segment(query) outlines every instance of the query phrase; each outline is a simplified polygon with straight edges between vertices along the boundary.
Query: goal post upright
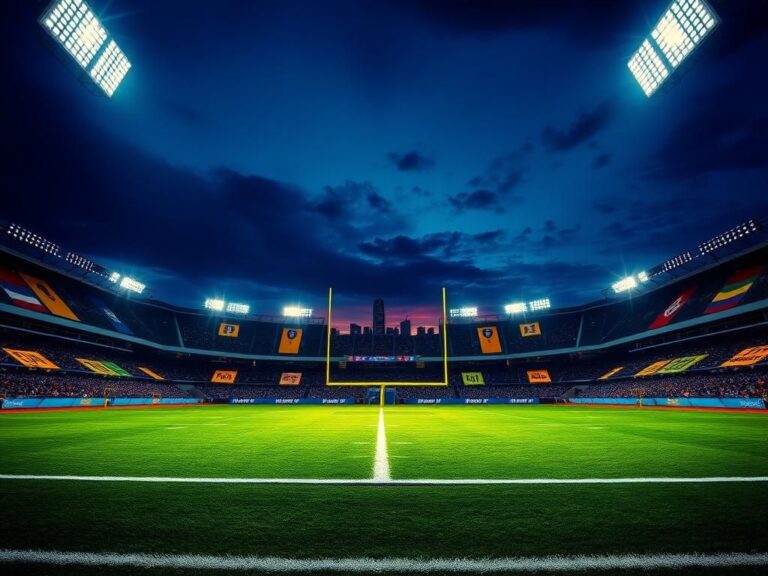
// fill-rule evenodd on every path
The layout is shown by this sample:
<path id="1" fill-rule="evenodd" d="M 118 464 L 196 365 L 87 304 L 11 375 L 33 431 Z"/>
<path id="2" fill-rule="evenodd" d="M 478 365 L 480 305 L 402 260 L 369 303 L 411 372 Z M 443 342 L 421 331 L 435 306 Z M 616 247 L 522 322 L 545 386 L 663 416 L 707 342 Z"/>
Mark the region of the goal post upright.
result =
<path id="1" fill-rule="evenodd" d="M 330 375 L 331 358 L 332 308 L 332 299 L 333 295 L 332 288 L 329 288 L 328 295 L 328 317 L 326 351 L 326 375 L 325 382 L 326 386 L 449 386 L 448 363 L 447 334 L 447 314 L 446 287 L 441 287 L 442 305 L 442 324 L 441 328 L 442 332 L 443 348 L 443 381 L 437 382 L 409 382 L 405 381 L 381 382 L 332 382 Z"/>

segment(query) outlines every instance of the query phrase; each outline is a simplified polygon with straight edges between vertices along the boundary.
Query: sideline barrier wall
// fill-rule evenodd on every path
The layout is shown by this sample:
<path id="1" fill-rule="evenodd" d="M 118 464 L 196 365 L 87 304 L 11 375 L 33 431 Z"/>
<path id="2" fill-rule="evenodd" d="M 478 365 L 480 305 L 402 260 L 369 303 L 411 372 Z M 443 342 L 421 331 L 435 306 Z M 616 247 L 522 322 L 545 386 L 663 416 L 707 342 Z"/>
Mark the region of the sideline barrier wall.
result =
<path id="1" fill-rule="evenodd" d="M 237 398 L 233 398 L 224 401 L 223 403 L 242 405 L 257 404 L 299 404 L 310 405 L 331 404 L 335 405 L 342 404 L 356 404 L 356 400 L 351 398 L 333 399 L 309 398 L 249 398 L 243 399 Z"/>
<path id="2" fill-rule="evenodd" d="M 469 405 L 467 404 L 539 404 L 541 399 L 535 398 L 518 399 L 514 398 L 484 398 L 480 399 L 472 398 L 467 398 L 463 399 L 459 398 L 420 399 L 414 399 L 410 398 L 403 401 L 404 404 L 415 404 L 422 405 L 427 404 L 431 405 L 440 404 Z"/>
<path id="3" fill-rule="evenodd" d="M 103 407 L 105 398 L 6 398 L 2 404 L 2 409 L 47 408 L 95 407 Z M 144 405 L 151 405 L 196 404 L 202 401 L 196 398 L 160 398 L 159 402 L 152 398 L 112 398 L 110 402 L 111 406 Z"/>
<path id="4" fill-rule="evenodd" d="M 765 403 L 762 399 L 756 398 L 642 398 L 643 406 L 691 407 L 720 408 L 766 409 Z M 582 404 L 628 405 L 637 405 L 641 398 L 571 398 L 567 400 L 571 403 Z"/>

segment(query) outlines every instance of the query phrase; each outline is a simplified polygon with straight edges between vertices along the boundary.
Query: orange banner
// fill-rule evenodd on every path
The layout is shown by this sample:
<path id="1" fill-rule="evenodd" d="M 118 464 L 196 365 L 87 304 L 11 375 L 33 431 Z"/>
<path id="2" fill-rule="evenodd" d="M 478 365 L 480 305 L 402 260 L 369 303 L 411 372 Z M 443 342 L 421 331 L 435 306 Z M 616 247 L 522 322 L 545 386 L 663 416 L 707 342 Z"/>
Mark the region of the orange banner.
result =
<path id="1" fill-rule="evenodd" d="M 539 370 L 531 370 L 527 371 L 527 375 L 529 383 L 535 384 L 542 383 L 548 383 L 552 382 L 549 372 L 544 369 Z"/>
<path id="2" fill-rule="evenodd" d="M 39 353 L 32 351 L 18 350 L 6 348 L 2 348 L 8 355 L 12 357 L 25 367 L 49 369 L 60 369 L 57 365 Z"/>
<path id="3" fill-rule="evenodd" d="M 759 363 L 768 357 L 768 346 L 757 346 L 748 348 L 741 351 L 725 362 L 721 364 L 721 367 L 746 366 L 750 366 Z"/>
<path id="4" fill-rule="evenodd" d="M 219 327 L 218 334 L 219 336 L 237 338 L 239 335 L 239 331 L 240 325 L 236 324 L 221 323 Z"/>
<path id="5" fill-rule="evenodd" d="M 622 367 L 617 367 L 608 372 L 602 376 L 597 379 L 599 380 L 607 380 L 618 373 L 624 368 Z"/>
<path id="6" fill-rule="evenodd" d="M 54 315 L 76 321 L 81 321 L 78 317 L 50 286 L 47 282 L 24 273 L 20 271 L 20 275 L 33 291 L 46 308 Z"/>
<path id="7" fill-rule="evenodd" d="M 234 384 L 238 372 L 233 370 L 216 370 L 212 376 L 211 382 L 216 383 Z"/>
<path id="8" fill-rule="evenodd" d="M 138 369 L 146 374 L 152 378 L 156 380 L 165 380 L 165 378 L 161 376 L 152 370 L 148 368 L 139 366 Z"/>
<path id="9" fill-rule="evenodd" d="M 282 354 L 298 354 L 302 338 L 303 330 L 299 328 L 283 328 L 278 352 Z"/>
<path id="10" fill-rule="evenodd" d="M 541 329 L 539 322 L 534 322 L 530 323 L 519 324 L 520 333 L 522 337 L 539 336 L 542 334 Z"/>
<path id="11" fill-rule="evenodd" d="M 284 386 L 296 386 L 300 384 L 302 376 L 302 373 L 286 372 L 281 374 L 279 385 Z"/>
<path id="12" fill-rule="evenodd" d="M 501 344 L 496 326 L 489 326 L 487 327 L 478 327 L 477 332 L 480 343 L 482 353 L 487 354 L 502 353 Z"/>

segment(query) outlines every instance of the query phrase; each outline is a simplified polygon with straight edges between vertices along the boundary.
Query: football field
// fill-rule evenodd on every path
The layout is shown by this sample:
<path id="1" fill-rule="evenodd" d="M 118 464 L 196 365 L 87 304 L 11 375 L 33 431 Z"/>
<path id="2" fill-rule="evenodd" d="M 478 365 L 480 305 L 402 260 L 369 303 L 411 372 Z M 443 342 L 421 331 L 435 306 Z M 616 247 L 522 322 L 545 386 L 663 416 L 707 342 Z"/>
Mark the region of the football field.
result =
<path id="1" fill-rule="evenodd" d="M 768 566 L 768 417 L 763 414 L 551 406 L 331 406 L 208 406 L 195 408 L 8 413 L 0 415 L 0 488 L 3 497 L 0 536 L 0 568 L 27 573 L 134 573 L 139 565 L 145 575 L 194 568 L 200 573 L 285 572 L 452 572 L 571 573 L 577 566 L 588 572 L 661 573 L 759 574 Z"/>

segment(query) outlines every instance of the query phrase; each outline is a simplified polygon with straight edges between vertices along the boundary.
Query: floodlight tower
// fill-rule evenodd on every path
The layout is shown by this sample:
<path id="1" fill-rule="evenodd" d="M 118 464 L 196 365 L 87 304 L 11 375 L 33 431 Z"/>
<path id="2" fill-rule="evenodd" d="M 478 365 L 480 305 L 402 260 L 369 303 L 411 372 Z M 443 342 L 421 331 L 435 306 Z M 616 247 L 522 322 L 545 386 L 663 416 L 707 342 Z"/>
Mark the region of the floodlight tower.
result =
<path id="1" fill-rule="evenodd" d="M 720 21 L 719 17 L 705 0 L 673 0 L 647 38 L 642 43 L 629 60 L 627 65 L 648 98 L 653 95 L 702 41 L 716 28 Z"/>
<path id="2" fill-rule="evenodd" d="M 112 97 L 131 67 L 131 63 L 89 6 L 84 0 L 53 0 L 39 18 L 40 25 L 69 55 L 88 76 L 93 83 L 108 97 Z"/>

